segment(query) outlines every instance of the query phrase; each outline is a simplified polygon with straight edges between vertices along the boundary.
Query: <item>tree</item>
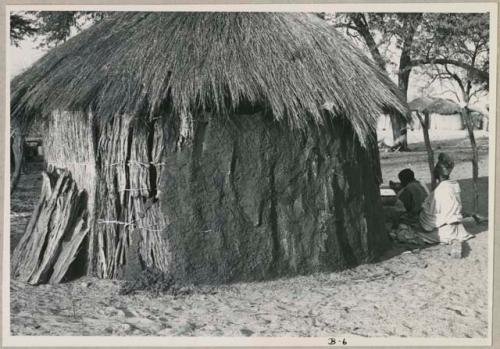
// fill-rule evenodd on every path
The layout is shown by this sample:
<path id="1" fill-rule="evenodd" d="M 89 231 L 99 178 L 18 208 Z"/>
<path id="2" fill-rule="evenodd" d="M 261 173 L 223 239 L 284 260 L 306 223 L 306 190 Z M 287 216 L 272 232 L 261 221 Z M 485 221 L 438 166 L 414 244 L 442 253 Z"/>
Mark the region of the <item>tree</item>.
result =
<path id="1" fill-rule="evenodd" d="M 370 53 L 373 59 L 380 68 L 386 70 L 391 63 L 397 66 L 398 85 L 404 98 L 407 98 L 409 84 L 412 70 L 416 67 L 441 65 L 442 66 L 451 66 L 467 70 L 470 77 L 473 81 L 488 85 L 488 67 L 487 63 L 481 65 L 473 64 L 462 56 L 455 56 L 453 51 L 444 52 L 442 46 L 454 42 L 459 43 L 463 36 L 470 35 L 462 30 L 462 21 L 468 21 L 467 14 L 402 13 L 339 13 L 331 15 L 325 15 L 324 18 L 332 22 L 335 27 L 344 29 L 347 36 L 362 42 Z M 394 140 L 401 139 L 402 149 L 406 148 L 406 137 L 401 131 L 406 129 L 404 119 L 391 115 Z M 443 18 L 447 24 L 446 29 L 442 22 Z M 441 30 L 436 33 L 437 26 L 441 26 Z"/>
<path id="2" fill-rule="evenodd" d="M 411 61 L 411 66 L 424 69 L 437 66 L 443 68 L 447 66 L 451 68 L 466 71 L 472 83 L 484 90 L 488 90 L 489 86 L 489 19 L 488 14 L 446 13 L 429 13 L 424 16 L 421 31 L 422 35 L 418 37 L 419 54 Z"/>
<path id="3" fill-rule="evenodd" d="M 13 13 L 10 17 L 10 39 L 11 45 L 19 46 L 20 41 L 26 38 L 34 35 L 38 30 L 37 26 L 35 24 L 33 19 L 28 18 L 22 13 Z"/>
<path id="4" fill-rule="evenodd" d="M 40 46 L 54 46 L 66 41 L 71 36 L 77 33 L 83 29 L 98 22 L 108 16 L 110 12 L 98 12 L 80 11 L 72 12 L 66 11 L 62 12 L 52 11 L 37 12 L 37 17 L 40 23 L 40 29 L 39 34 L 44 38 Z"/>
<path id="5" fill-rule="evenodd" d="M 462 106 L 461 112 L 470 140 L 472 151 L 472 164 L 473 186 L 474 191 L 473 210 L 477 214 L 479 197 L 478 182 L 478 151 L 474 134 L 474 125 L 472 117 L 470 104 L 475 97 L 489 90 L 489 79 L 485 80 L 483 75 L 487 73 L 489 68 L 489 23 L 487 14 L 434 14 L 435 20 L 427 23 L 427 30 L 434 33 L 433 38 L 435 50 L 434 54 L 443 64 L 434 62 L 426 72 L 431 78 L 431 82 L 437 81 L 451 84 L 451 91 Z M 455 65 L 448 62 L 450 56 L 463 64 Z"/>
<path id="6" fill-rule="evenodd" d="M 98 22 L 109 15 L 109 12 L 81 11 L 29 11 L 25 12 L 17 12 L 10 15 L 10 38 L 13 45 L 19 45 L 19 42 L 28 38 L 38 39 L 40 47 L 49 47 L 56 46 L 65 41 L 71 36 L 77 33 L 87 27 Z"/>
<path id="7" fill-rule="evenodd" d="M 431 188 L 435 189 L 437 183 L 434 171 L 435 162 L 434 161 L 434 154 L 432 148 L 428 130 L 430 125 L 430 114 L 456 114 L 461 110 L 458 104 L 448 99 L 431 97 L 418 97 L 409 103 L 409 106 L 412 111 L 415 111 L 421 125 L 428 157 L 428 161 L 431 178 Z"/>
<path id="8" fill-rule="evenodd" d="M 431 180 L 431 187 L 433 191 L 436 186 L 436 177 L 434 171 L 434 153 L 432 147 L 428 130 L 430 123 L 430 116 L 428 111 L 424 111 L 422 116 L 421 112 L 416 110 L 416 113 L 422 128 L 422 132 L 424 137 L 424 141 L 428 158 L 428 164 L 430 172 Z"/>
<path id="9" fill-rule="evenodd" d="M 368 14 L 358 13 L 350 13 L 348 14 L 338 14 L 333 18 L 334 26 L 346 29 L 346 34 L 352 37 L 360 36 L 366 45 L 373 59 L 382 70 L 387 70 L 388 59 L 382 55 L 380 48 L 385 47 L 386 51 L 391 42 L 395 39 L 396 45 L 400 50 L 398 74 L 398 85 L 401 90 L 403 98 L 406 100 L 409 83 L 409 79 L 411 72 L 411 56 L 414 37 L 422 18 L 422 14 L 394 14 L 372 13 Z M 402 116 L 391 114 L 391 121 L 394 140 L 401 145 L 401 150 L 407 150 L 406 125 Z M 377 43 L 376 36 L 380 37 Z M 355 35 L 351 34 L 354 30 Z"/>

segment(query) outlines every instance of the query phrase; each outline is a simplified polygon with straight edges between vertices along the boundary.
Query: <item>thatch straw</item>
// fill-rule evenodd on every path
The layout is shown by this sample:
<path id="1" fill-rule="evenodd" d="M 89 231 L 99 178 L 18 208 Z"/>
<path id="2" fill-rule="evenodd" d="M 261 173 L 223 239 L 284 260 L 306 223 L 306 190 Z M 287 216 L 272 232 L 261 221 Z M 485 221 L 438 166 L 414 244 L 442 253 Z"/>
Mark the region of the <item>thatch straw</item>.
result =
<path id="1" fill-rule="evenodd" d="M 408 108 L 412 111 L 424 112 L 425 108 L 435 101 L 434 100 L 434 99 L 430 97 L 424 96 L 423 97 L 419 97 L 414 99 L 408 103 Z"/>
<path id="2" fill-rule="evenodd" d="M 460 113 L 461 109 L 460 105 L 453 101 L 448 99 L 433 97 L 420 97 L 415 99 L 408 103 L 408 105 L 411 111 L 426 112 L 430 114 L 451 115 Z"/>
<path id="3" fill-rule="evenodd" d="M 308 125 L 322 125 L 332 116 L 347 117 L 363 144 L 374 131 L 377 119 L 383 111 L 390 109 L 405 113 L 406 106 L 397 95 L 397 89 L 386 76 L 362 53 L 323 21 L 310 14 L 296 13 L 157 13 L 135 12 L 116 14 L 83 32 L 52 50 L 27 71 L 12 81 L 11 110 L 13 118 L 47 115 L 54 110 L 90 110 L 102 121 L 118 113 L 127 113 L 156 116 L 164 106 L 177 118 L 209 109 L 215 115 L 228 116 L 240 107 L 262 108 L 270 112 L 276 120 L 286 122 L 291 128 L 300 129 Z M 327 112 L 321 107 L 329 105 Z"/>
<path id="4" fill-rule="evenodd" d="M 429 113 L 439 114 L 444 115 L 449 115 L 458 114 L 460 113 L 462 108 L 461 109 L 460 105 L 453 101 L 446 99 L 440 98 L 436 98 L 434 102 L 432 103 L 426 108 Z"/>

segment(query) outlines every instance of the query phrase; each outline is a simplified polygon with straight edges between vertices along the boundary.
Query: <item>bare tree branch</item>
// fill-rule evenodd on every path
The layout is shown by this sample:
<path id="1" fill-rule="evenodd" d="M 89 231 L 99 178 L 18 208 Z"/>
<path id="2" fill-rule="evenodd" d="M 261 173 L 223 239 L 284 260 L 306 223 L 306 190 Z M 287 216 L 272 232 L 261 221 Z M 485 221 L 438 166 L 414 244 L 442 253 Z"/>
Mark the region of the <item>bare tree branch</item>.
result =
<path id="1" fill-rule="evenodd" d="M 346 28 L 357 31 L 358 29 L 358 28 L 354 26 L 347 23 L 337 23 L 339 24 L 334 24 L 333 27 L 338 28 Z"/>
<path id="2" fill-rule="evenodd" d="M 453 65 L 464 69 L 470 72 L 474 76 L 480 80 L 484 82 L 488 83 L 489 79 L 489 74 L 487 71 L 483 71 L 467 63 L 460 61 L 452 59 L 446 58 L 427 58 L 423 59 L 419 59 L 413 60 L 409 63 L 410 67 L 433 64 L 446 65 Z"/>

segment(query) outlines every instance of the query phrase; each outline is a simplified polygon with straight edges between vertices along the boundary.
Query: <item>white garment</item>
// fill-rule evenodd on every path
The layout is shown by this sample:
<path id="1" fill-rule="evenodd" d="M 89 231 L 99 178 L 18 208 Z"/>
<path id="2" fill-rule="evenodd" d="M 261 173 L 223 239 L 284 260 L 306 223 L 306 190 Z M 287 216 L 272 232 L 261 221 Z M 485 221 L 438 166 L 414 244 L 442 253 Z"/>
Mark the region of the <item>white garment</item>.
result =
<path id="1" fill-rule="evenodd" d="M 440 242 L 448 243 L 454 240 L 464 241 L 473 236 L 467 232 L 461 223 L 463 219 L 462 214 L 462 205 L 460 195 L 460 187 L 457 181 L 451 180 L 446 180 L 441 182 L 431 194 L 427 197 L 422 206 L 422 210 L 419 216 L 419 220 L 422 227 L 425 231 L 430 232 L 437 229 Z"/>

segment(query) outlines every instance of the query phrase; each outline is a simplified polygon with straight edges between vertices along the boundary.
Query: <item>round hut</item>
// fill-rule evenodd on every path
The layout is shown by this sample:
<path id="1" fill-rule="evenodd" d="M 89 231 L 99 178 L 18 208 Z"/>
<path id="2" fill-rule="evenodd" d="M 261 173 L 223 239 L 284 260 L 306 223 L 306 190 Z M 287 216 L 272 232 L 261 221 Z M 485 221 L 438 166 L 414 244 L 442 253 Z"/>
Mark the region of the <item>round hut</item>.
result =
<path id="1" fill-rule="evenodd" d="M 152 268 L 169 274 L 180 283 L 218 283 L 342 269 L 375 259 L 389 244 L 383 225 L 379 193 L 380 175 L 375 130 L 378 116 L 389 109 L 405 113 L 406 108 L 389 79 L 337 32 L 314 15 L 299 13 L 118 13 L 86 30 L 50 52 L 11 83 L 11 117 L 27 127 L 34 118 L 43 118 L 49 126 L 44 142 L 47 165 L 40 201 L 12 258 L 12 276 L 33 284 L 62 281 L 85 273 L 103 278 L 133 277 L 143 269 Z"/>
<path id="2" fill-rule="evenodd" d="M 409 107 L 411 111 L 419 112 L 425 114 L 429 114 L 429 118 L 428 129 L 439 130 L 463 130 L 465 126 L 461 113 L 461 109 L 460 105 L 453 101 L 448 99 L 433 97 L 418 97 L 408 103 Z M 415 128 L 419 129 L 421 126 L 417 119 L 414 118 L 413 121 Z"/>

